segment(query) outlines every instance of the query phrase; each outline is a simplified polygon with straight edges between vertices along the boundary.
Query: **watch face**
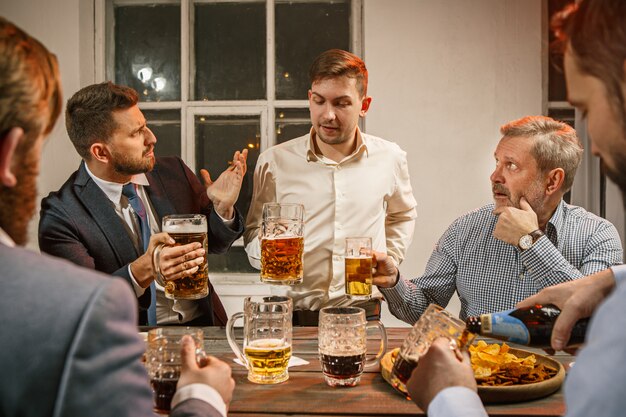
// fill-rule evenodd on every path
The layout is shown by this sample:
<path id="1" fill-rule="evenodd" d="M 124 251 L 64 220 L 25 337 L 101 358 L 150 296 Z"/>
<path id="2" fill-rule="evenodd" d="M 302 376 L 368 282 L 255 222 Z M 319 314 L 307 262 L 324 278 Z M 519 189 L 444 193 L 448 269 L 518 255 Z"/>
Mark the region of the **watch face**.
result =
<path id="1" fill-rule="evenodd" d="M 533 239 L 531 235 L 525 235 L 520 238 L 518 245 L 523 250 L 529 249 L 532 245 L 533 243 Z"/>

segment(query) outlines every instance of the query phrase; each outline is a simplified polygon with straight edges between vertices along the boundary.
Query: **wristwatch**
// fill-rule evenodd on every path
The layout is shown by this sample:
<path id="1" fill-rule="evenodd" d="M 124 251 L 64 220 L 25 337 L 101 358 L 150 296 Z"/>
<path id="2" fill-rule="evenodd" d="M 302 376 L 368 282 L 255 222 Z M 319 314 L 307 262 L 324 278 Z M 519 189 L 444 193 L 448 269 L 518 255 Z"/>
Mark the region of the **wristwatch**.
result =
<path id="1" fill-rule="evenodd" d="M 518 246 L 522 252 L 532 247 L 533 244 L 542 236 L 544 236 L 544 234 L 539 228 L 531 233 L 521 236 L 518 242 Z"/>

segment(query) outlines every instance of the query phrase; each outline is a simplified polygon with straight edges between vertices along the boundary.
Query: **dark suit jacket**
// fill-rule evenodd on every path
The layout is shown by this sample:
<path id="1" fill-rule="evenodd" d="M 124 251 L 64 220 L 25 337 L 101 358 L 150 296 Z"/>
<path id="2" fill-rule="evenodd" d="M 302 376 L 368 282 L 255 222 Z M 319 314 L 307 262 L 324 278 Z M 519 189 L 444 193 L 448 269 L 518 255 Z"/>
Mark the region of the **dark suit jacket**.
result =
<path id="1" fill-rule="evenodd" d="M 11 248 L 0 243 L 0 281 L 2 290 L 0 338 L 2 345 L 0 360 L 0 416 L 15 416 L 30 417 L 41 416 L 64 417 L 86 416 L 97 417 L 154 417 L 152 395 L 145 369 L 140 360 L 146 346 L 138 335 L 136 325 L 137 315 L 134 294 L 122 280 L 81 268 L 65 261 L 20 248 Z M 174 417 L 197 415 L 220 416 L 215 408 L 201 400 L 187 400 L 179 404 L 170 415 Z"/>
<path id="2" fill-rule="evenodd" d="M 88 174 L 82 162 L 79 168 L 57 192 L 50 193 L 48 197 L 43 199 L 39 227 L 39 246 L 42 251 L 71 261 L 82 266 L 125 278 L 132 287 L 127 265 L 140 256 L 110 200 Z M 208 253 L 224 253 L 243 232 L 243 220 L 237 211 L 233 230 L 225 225 L 213 209 L 204 187 L 182 160 L 176 157 L 157 158 L 154 169 L 146 175 L 150 185 L 146 190 L 153 207 L 159 218 L 171 214 L 186 214 L 197 213 L 206 214 L 208 221 Z M 210 295 L 199 301 L 203 314 L 201 321 L 194 321 L 194 325 L 226 325 L 227 318 L 224 308 L 210 283 Z M 150 303 L 150 287 L 139 299 L 139 325 L 147 325 L 147 309 Z"/>

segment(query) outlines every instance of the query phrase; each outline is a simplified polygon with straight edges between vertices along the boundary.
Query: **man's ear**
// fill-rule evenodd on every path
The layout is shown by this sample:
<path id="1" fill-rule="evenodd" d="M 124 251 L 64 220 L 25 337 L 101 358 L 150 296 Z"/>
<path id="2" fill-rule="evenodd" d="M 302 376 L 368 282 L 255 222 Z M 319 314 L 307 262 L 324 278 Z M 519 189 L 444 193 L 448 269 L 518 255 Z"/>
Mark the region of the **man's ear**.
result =
<path id="1" fill-rule="evenodd" d="M 108 149 L 104 143 L 100 142 L 94 142 L 90 147 L 90 152 L 92 160 L 96 160 L 105 163 L 109 161 L 110 154 Z"/>
<path id="2" fill-rule="evenodd" d="M 14 187 L 17 183 L 17 179 L 11 170 L 14 154 L 18 144 L 24 136 L 24 130 L 20 127 L 12 127 L 7 133 L 0 137 L 0 183 L 7 187 Z"/>
<path id="3" fill-rule="evenodd" d="M 365 117 L 366 114 L 369 109 L 370 105 L 371 105 L 372 97 L 368 96 L 362 99 L 360 113 L 359 112 L 360 117 Z"/>

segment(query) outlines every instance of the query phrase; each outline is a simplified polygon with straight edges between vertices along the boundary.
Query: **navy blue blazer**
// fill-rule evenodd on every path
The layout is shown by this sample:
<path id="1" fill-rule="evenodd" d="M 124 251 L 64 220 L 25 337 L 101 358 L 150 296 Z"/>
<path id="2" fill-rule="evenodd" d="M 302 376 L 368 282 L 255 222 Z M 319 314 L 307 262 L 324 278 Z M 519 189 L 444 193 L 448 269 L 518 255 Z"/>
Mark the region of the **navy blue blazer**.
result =
<path id="1" fill-rule="evenodd" d="M 80 166 L 57 192 L 53 192 L 42 200 L 39 227 L 39 244 L 41 251 L 69 260 L 79 265 L 124 278 L 132 286 L 128 265 L 140 256 L 110 200 L 91 178 L 82 161 Z M 243 219 L 237 211 L 233 228 L 227 227 L 215 212 L 203 186 L 195 174 L 177 157 L 158 157 L 152 171 L 146 174 L 150 185 L 146 191 L 159 218 L 167 215 L 195 213 L 206 214 L 208 221 L 208 253 L 225 253 L 236 239 L 243 233 Z M 227 318 L 224 307 L 210 282 L 210 295 L 199 301 L 204 317 L 197 325 L 226 325 Z M 139 325 L 147 325 L 147 309 L 150 303 L 150 288 L 139 299 Z"/>

